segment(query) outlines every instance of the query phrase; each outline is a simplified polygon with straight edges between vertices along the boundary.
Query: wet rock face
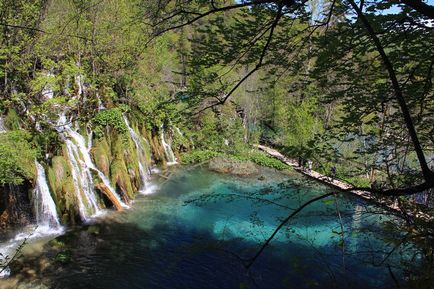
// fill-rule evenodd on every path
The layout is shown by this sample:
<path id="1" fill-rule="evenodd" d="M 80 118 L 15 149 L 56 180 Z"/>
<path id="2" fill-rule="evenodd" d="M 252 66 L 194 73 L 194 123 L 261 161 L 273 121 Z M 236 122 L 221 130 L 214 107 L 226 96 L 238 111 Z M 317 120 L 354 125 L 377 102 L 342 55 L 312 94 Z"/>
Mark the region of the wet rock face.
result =
<path id="1" fill-rule="evenodd" d="M 235 175 L 240 176 L 250 176 L 255 175 L 259 173 L 258 169 L 254 163 L 250 161 L 243 161 L 230 159 L 222 157 L 216 157 L 211 159 L 209 163 L 209 169 L 221 173 L 226 173 Z"/>
<path id="2" fill-rule="evenodd" d="M 22 185 L 18 186 L 4 186 L 0 187 L 0 229 L 4 229 L 9 227 L 22 226 L 27 225 L 31 222 L 33 217 L 32 210 L 29 197 L 29 193 L 32 187 L 31 183 L 27 182 Z"/>

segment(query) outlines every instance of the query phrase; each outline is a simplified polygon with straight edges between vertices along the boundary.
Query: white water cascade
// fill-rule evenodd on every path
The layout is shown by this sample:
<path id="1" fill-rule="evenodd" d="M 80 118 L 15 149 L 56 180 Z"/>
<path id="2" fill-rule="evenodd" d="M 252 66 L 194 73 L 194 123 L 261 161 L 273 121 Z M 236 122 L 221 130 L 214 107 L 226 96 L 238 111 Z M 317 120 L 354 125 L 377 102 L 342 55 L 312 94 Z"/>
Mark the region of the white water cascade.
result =
<path id="1" fill-rule="evenodd" d="M 44 100 L 48 100 L 54 98 L 54 93 L 53 89 L 51 85 L 46 85 L 43 89 L 41 93 L 42 97 Z M 50 78 L 52 79 L 56 76 L 51 72 L 49 71 L 44 73 L 43 72 L 43 76 L 47 78 L 47 82 Z"/>
<path id="2" fill-rule="evenodd" d="M 182 137 L 184 136 L 180 129 L 177 127 L 175 127 L 175 131 Z"/>
<path id="3" fill-rule="evenodd" d="M 11 258 L 18 253 L 17 251 L 23 243 L 51 237 L 59 235 L 63 233 L 64 229 L 60 224 L 55 204 L 50 193 L 44 169 L 42 165 L 35 160 L 35 162 L 37 173 L 36 183 L 32 193 L 32 202 L 34 209 L 36 220 L 36 224 L 29 225 L 22 228 L 16 233 L 14 237 L 0 244 L 0 252 L 3 262 L 6 257 Z M 11 269 L 8 267 L 0 267 L 0 279 L 8 277 L 11 273 Z"/>
<path id="4" fill-rule="evenodd" d="M 50 230 L 52 229 L 57 230 L 60 228 L 60 224 L 55 204 L 51 195 L 49 189 L 46 179 L 45 171 L 42 165 L 35 160 L 35 164 L 37 169 L 37 178 L 35 187 L 33 191 L 33 196 L 32 200 L 34 208 L 36 220 L 38 227 Z"/>
<path id="5" fill-rule="evenodd" d="M 145 154 L 145 149 L 142 144 L 141 137 L 133 130 L 129 124 L 128 120 L 125 115 L 123 117 L 126 125 L 129 131 L 130 135 L 132 139 L 135 144 L 138 155 L 138 160 L 139 170 L 141 181 L 141 185 L 140 192 L 145 192 L 146 190 L 146 184 L 148 180 L 149 174 L 149 170 L 144 168 L 146 167 L 147 169 Z"/>
<path id="6" fill-rule="evenodd" d="M 79 211 L 83 221 L 89 221 L 90 218 L 102 212 L 98 203 L 96 193 L 94 189 L 94 184 L 92 174 L 92 170 L 96 172 L 103 183 L 114 195 L 123 207 L 128 207 L 120 198 L 112 187 L 108 179 L 94 164 L 91 158 L 90 153 L 92 134 L 89 135 L 88 146 L 86 146 L 86 142 L 83 136 L 71 128 L 70 124 L 67 123 L 65 115 L 61 115 L 59 122 L 60 132 L 64 133 L 68 157 L 72 168 L 72 177 L 79 205 Z"/>
<path id="7" fill-rule="evenodd" d="M 168 163 L 166 164 L 171 165 L 177 164 L 176 158 L 174 154 L 170 145 L 166 142 L 164 134 L 164 127 L 162 124 L 161 129 L 161 139 L 165 152 L 166 158 L 168 162 Z"/>
<path id="8" fill-rule="evenodd" d="M 3 118 L 0 116 L 0 133 L 5 133 L 6 131 L 6 129 Z"/>

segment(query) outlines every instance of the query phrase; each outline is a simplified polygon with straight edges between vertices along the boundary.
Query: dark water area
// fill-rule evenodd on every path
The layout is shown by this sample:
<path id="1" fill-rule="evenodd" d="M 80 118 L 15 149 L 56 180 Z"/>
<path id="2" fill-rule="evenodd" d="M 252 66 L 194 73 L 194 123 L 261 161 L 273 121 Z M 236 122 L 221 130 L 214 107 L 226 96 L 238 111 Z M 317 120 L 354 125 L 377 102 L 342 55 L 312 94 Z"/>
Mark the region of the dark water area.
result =
<path id="1" fill-rule="evenodd" d="M 299 176 L 287 176 L 266 168 L 261 172 L 265 180 L 254 178 L 239 178 L 213 173 L 201 168 L 177 172 L 170 180 L 161 180 L 159 189 L 155 193 L 138 197 L 131 209 L 122 213 L 111 213 L 95 224 L 75 229 L 44 245 L 42 253 L 25 255 L 13 271 L 34 270 L 30 273 L 18 273 L 9 280 L 0 281 L 0 287 L 14 286 L 24 288 L 252 288 L 396 288 L 388 266 L 400 283 L 405 275 L 403 262 L 411 261 L 416 265 L 418 259 L 412 259 L 416 250 L 412 245 L 399 246 L 389 255 L 403 234 L 389 229 L 397 225 L 400 220 L 384 215 L 381 209 L 349 196 L 330 197 L 310 205 L 279 232 L 249 270 L 244 267 L 284 218 L 300 205 L 312 198 L 330 191 L 330 189 Z"/>

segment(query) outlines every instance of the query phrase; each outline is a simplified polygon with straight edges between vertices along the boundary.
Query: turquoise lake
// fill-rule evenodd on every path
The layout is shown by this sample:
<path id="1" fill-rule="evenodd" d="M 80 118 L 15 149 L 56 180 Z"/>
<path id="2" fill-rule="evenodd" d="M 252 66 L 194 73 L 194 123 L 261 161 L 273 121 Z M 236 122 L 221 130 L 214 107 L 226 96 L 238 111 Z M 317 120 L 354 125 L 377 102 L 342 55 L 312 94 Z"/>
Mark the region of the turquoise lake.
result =
<path id="1" fill-rule="evenodd" d="M 382 209 L 349 195 L 332 196 L 310 205 L 283 227 L 269 245 L 248 270 L 244 267 L 283 219 L 295 209 L 310 199 L 333 190 L 299 175 L 286 175 L 270 169 L 262 169 L 259 177 L 242 178 L 214 173 L 202 167 L 174 169 L 169 179 L 155 179 L 154 183 L 159 188 L 151 194 L 139 196 L 130 209 L 120 213 L 110 212 L 92 225 L 76 228 L 44 245 L 42 252 L 25 254 L 14 271 L 32 268 L 32 275 L 22 273 L 0 282 L 0 287 L 17 286 L 24 288 L 361 288 L 396 288 L 390 270 L 400 283 L 406 275 L 406 261 L 417 265 L 417 249 L 411 245 L 397 244 L 403 234 L 392 230 L 401 220 L 385 215 Z"/>

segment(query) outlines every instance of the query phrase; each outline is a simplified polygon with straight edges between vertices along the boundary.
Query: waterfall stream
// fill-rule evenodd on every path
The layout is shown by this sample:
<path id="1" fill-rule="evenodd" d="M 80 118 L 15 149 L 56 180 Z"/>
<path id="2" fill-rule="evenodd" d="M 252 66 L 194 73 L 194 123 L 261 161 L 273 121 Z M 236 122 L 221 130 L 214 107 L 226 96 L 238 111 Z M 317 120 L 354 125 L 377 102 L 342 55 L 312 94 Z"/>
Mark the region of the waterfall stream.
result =
<path id="1" fill-rule="evenodd" d="M 13 238 L 1 243 L 0 250 L 0 261 L 5 261 L 5 257 L 12 258 L 14 254 L 18 253 L 17 250 L 23 243 L 32 240 L 44 238 L 50 236 L 55 236 L 63 233 L 64 229 L 60 224 L 55 204 L 48 187 L 47 180 L 43 166 L 35 160 L 37 175 L 35 186 L 32 192 L 32 202 L 35 214 L 36 224 L 31 225 L 21 228 L 19 232 L 17 232 Z M 11 273 L 10 267 L 0 267 L 0 278 L 7 278 Z"/>
<path id="2" fill-rule="evenodd" d="M 6 132 L 6 129 L 3 118 L 0 116 L 0 133 L 2 133 Z"/>
<path id="3" fill-rule="evenodd" d="M 50 193 L 48 185 L 46 179 L 45 171 L 42 165 L 35 160 L 35 164 L 37 169 L 37 178 L 35 187 L 33 191 L 33 196 L 32 200 L 33 202 L 36 220 L 38 227 L 42 227 L 48 229 L 48 230 L 52 229 L 56 230 L 60 228 L 60 224 L 55 204 L 53 199 Z"/>
<path id="4" fill-rule="evenodd" d="M 79 127 L 72 125 L 70 119 L 69 121 L 63 113 L 55 125 L 57 131 L 64 141 L 66 147 L 65 151 L 71 170 L 71 174 L 73 186 L 78 207 L 79 214 L 83 222 L 88 222 L 94 217 L 102 213 L 102 200 L 99 199 L 95 188 L 98 181 L 106 187 L 119 202 L 122 207 L 129 208 L 116 192 L 106 175 L 96 167 L 90 153 L 92 146 L 92 131 L 85 136 L 79 133 Z M 27 240 L 44 238 L 50 236 L 61 234 L 64 230 L 60 223 L 56 205 L 51 195 L 44 167 L 40 163 L 35 160 L 37 176 L 31 199 L 36 223 L 22 228 L 10 239 L 1 241 L 0 252 L 3 256 L 13 256 L 15 252 L 20 245 Z M 135 132 L 124 115 L 124 119 L 129 131 L 130 136 L 134 143 L 137 151 L 139 170 L 141 182 L 140 192 L 144 194 L 149 194 L 156 190 L 156 186 L 148 182 L 150 173 L 146 160 L 146 148 L 144 144 L 145 139 Z M 177 163 L 169 144 L 164 140 L 164 130 L 161 137 L 169 164 Z M 10 273 L 10 268 L 2 268 L 0 265 L 0 278 L 7 277 Z M 6 128 L 2 117 L 0 117 L 0 133 L 6 132 Z"/>
<path id="5" fill-rule="evenodd" d="M 168 162 L 167 163 L 168 165 L 172 165 L 177 164 L 176 158 L 174 154 L 170 145 L 166 142 L 164 132 L 164 126 L 161 126 L 161 139 L 162 143 L 165 153 L 166 158 Z"/>
<path id="6" fill-rule="evenodd" d="M 145 192 L 146 190 L 146 185 L 149 175 L 149 169 L 147 168 L 145 156 L 145 149 L 141 141 L 141 137 L 134 131 L 129 124 L 128 120 L 125 115 L 123 117 L 126 125 L 129 131 L 130 135 L 132 139 L 135 144 L 138 156 L 139 174 L 140 172 L 141 185 L 140 192 Z"/>
<path id="7" fill-rule="evenodd" d="M 72 175 L 74 187 L 76 194 L 79 207 L 80 215 L 83 221 L 88 221 L 90 217 L 99 213 L 100 209 L 97 203 L 96 198 L 95 192 L 93 190 L 93 182 L 91 174 L 89 169 L 80 158 L 79 151 L 78 147 L 70 140 L 65 140 L 67 151 L 68 157 L 72 170 Z"/>
<path id="8" fill-rule="evenodd" d="M 59 120 L 58 131 L 64 134 L 65 138 L 65 142 L 67 149 L 68 158 L 71 164 L 73 181 L 79 205 L 79 209 L 82 220 L 86 222 L 92 217 L 101 213 L 101 209 L 98 203 L 96 193 L 94 189 L 94 183 L 92 175 L 92 171 L 96 172 L 99 178 L 108 189 L 112 192 L 115 197 L 123 207 L 128 207 L 121 199 L 114 189 L 112 187 L 109 180 L 94 164 L 91 157 L 90 152 L 92 136 L 90 133 L 88 136 L 88 142 L 86 147 L 86 142 L 83 136 L 71 128 L 70 124 L 67 123 L 65 115 L 62 115 Z"/>

